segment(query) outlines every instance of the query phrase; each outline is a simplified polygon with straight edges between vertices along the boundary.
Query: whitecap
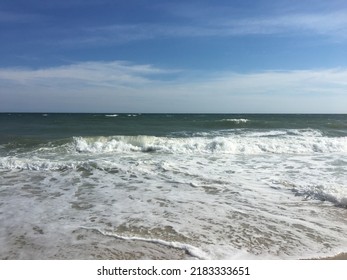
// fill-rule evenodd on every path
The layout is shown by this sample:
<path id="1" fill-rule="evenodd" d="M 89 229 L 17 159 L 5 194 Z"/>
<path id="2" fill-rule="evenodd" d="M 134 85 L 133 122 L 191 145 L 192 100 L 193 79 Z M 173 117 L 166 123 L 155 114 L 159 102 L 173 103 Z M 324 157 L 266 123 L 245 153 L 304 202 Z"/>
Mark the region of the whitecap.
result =
<path id="1" fill-rule="evenodd" d="M 241 119 L 223 119 L 218 121 L 223 122 L 233 122 L 237 124 L 244 123 L 246 123 L 250 121 L 249 119 L 239 118 Z"/>
<path id="2" fill-rule="evenodd" d="M 267 153 L 276 154 L 307 154 L 347 152 L 347 137 L 333 138 L 323 137 L 294 136 L 278 134 L 274 135 L 270 134 L 260 136 L 255 134 L 245 135 L 237 135 L 219 136 L 210 138 L 206 137 L 191 137 L 175 138 L 148 136 L 143 135 L 135 136 L 92 137 L 75 137 L 73 143 L 75 151 L 82 153 L 102 153 L 125 152 L 160 152 L 180 154 L 181 153 L 216 153 L 239 154 L 250 154 L 250 155 Z"/>

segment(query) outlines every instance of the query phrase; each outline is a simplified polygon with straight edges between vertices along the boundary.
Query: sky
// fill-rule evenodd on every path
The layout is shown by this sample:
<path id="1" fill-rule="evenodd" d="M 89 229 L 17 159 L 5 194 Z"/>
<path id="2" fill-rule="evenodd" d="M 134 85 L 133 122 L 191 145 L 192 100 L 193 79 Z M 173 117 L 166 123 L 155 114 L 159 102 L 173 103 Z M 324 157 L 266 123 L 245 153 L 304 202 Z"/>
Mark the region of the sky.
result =
<path id="1" fill-rule="evenodd" d="M 347 1 L 341 0 L 184 0 L 0 0 L 0 112 L 93 112 L 176 113 L 347 113 Z"/>

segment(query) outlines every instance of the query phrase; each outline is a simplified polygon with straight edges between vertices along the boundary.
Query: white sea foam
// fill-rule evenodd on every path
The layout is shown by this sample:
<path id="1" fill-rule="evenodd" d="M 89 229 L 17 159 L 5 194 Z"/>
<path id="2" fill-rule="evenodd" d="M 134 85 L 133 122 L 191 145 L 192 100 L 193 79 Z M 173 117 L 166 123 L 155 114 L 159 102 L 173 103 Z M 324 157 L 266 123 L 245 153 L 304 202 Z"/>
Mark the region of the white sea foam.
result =
<path id="1" fill-rule="evenodd" d="M 13 248 L 7 250 L 6 243 L 2 252 L 22 252 L 18 238 L 28 238 L 32 242 L 48 243 L 47 248 L 54 248 L 57 239 L 71 242 L 71 230 L 81 227 L 99 229 L 100 233 L 124 239 L 150 242 L 186 251 L 191 255 L 203 259 L 262 259 L 293 259 L 334 254 L 347 248 L 346 235 L 347 230 L 346 215 L 347 200 L 346 187 L 346 163 L 347 137 L 326 137 L 317 130 L 283 130 L 243 130 L 201 134 L 195 137 L 131 136 L 89 137 L 76 137 L 67 143 L 55 143 L 14 150 L 8 155 L 0 157 L 0 202 L 4 222 L 0 231 L 0 240 L 11 240 Z M 45 234 L 37 235 L 36 220 Z M 166 226 L 174 230 L 165 232 Z M 1 153 L 6 154 L 6 145 Z M 125 225 L 125 230 L 121 231 L 121 225 Z M 0 257 L 5 257 L 6 253 L 0 253 Z"/>
<path id="2" fill-rule="evenodd" d="M 240 136 L 236 135 L 221 137 L 215 137 L 211 138 L 205 137 L 179 138 L 174 138 L 147 136 L 121 136 L 109 137 L 87 138 L 74 138 L 74 143 L 76 151 L 80 152 L 99 153 L 122 152 L 151 152 L 155 151 L 159 152 L 180 153 L 219 153 L 242 154 L 262 154 L 266 153 L 285 154 L 301 154 L 347 152 L 347 137 L 334 138 L 305 136 L 293 136 L 283 135 L 286 137 L 269 137 L 272 136 L 281 136 L 282 134 L 278 132 L 274 134 L 269 132 L 266 134 L 255 134 L 246 136 L 244 135 Z"/>
<path id="3" fill-rule="evenodd" d="M 141 241 L 146 242 L 153 243 L 176 249 L 182 250 L 184 251 L 193 257 L 200 259 L 210 259 L 210 256 L 204 252 L 200 249 L 191 245 L 182 243 L 181 242 L 171 241 L 167 241 L 159 239 L 147 238 L 140 237 L 134 236 L 125 236 L 117 234 L 111 231 L 104 230 L 98 229 L 93 229 L 93 227 L 92 230 L 96 230 L 102 234 L 102 235 L 115 237 L 115 238 L 124 240 L 135 241 Z M 87 229 L 91 229 L 91 228 L 84 228 Z"/>
<path id="4" fill-rule="evenodd" d="M 167 137 L 143 136 L 124 136 L 102 137 L 74 137 L 72 142 L 58 146 L 50 145 L 16 156 L 8 157 L 2 157 L 0 161 L 0 167 L 7 168 L 14 166 L 23 167 L 28 165 L 28 169 L 44 168 L 46 166 L 48 170 L 51 167 L 60 169 L 62 165 L 69 164 L 76 161 L 76 156 L 79 161 L 84 161 L 88 158 L 88 154 L 101 155 L 141 153 L 145 153 L 152 152 L 182 155 L 186 154 L 227 155 L 261 155 L 270 154 L 307 155 L 322 154 L 347 153 L 347 137 L 327 137 L 297 136 L 284 134 L 284 132 L 279 132 L 274 134 L 270 132 L 258 134 L 254 132 L 247 135 L 231 135 L 212 137 L 171 138 Z"/>
<path id="5" fill-rule="evenodd" d="M 100 153 L 115 152 L 120 151 L 118 152 L 123 152 L 136 151 L 141 149 L 125 141 L 119 141 L 118 139 L 114 138 L 105 137 L 89 138 L 76 137 L 73 144 L 76 151 L 79 152 Z"/>
<path id="6" fill-rule="evenodd" d="M 118 114 L 107 114 L 109 115 L 104 115 L 107 117 L 118 117 Z"/>
<path id="7" fill-rule="evenodd" d="M 54 171 L 70 169 L 84 168 L 88 168 L 89 162 L 67 161 L 60 161 L 49 159 L 34 159 L 24 158 L 8 157 L 0 158 L 0 169 L 11 170 L 24 170 L 41 171 L 45 171 L 49 170 Z"/>
<path id="8" fill-rule="evenodd" d="M 294 185 L 289 185 L 291 189 L 296 195 L 304 197 L 306 199 L 310 199 L 330 202 L 337 206 L 347 208 L 347 186 L 329 184 L 329 182 L 325 182 L 324 184 L 318 184 Z"/>
<path id="9" fill-rule="evenodd" d="M 233 122 L 237 124 L 244 123 L 246 123 L 250 121 L 249 119 L 239 118 L 241 119 L 223 119 L 219 121 L 222 122 Z"/>

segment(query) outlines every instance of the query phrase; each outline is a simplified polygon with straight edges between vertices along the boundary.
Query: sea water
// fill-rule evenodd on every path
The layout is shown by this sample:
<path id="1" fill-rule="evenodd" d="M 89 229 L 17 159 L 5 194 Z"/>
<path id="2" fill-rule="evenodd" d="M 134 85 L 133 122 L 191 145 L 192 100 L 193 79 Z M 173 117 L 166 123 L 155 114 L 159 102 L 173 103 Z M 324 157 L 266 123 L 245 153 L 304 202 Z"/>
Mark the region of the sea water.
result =
<path id="1" fill-rule="evenodd" d="M 138 241 L 142 244 L 156 244 L 168 249 L 181 250 L 191 258 L 210 259 L 292 259 L 328 256 L 347 251 L 347 115 L 245 115 L 189 114 L 22 114 L 0 114 L 0 259 L 91 258 L 83 254 L 83 247 L 100 244 L 107 236 L 109 249 L 120 242 Z M 144 258 L 158 258 L 156 251 L 149 248 Z M 139 258 L 135 254 L 121 257 Z M 75 248 L 72 254 L 67 248 Z"/>

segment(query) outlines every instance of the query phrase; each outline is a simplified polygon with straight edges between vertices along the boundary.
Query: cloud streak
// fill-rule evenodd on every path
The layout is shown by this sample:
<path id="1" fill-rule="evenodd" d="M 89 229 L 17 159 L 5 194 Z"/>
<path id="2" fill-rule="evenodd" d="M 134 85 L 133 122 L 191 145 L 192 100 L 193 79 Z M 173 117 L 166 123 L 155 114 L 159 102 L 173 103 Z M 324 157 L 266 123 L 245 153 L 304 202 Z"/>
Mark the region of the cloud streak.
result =
<path id="1" fill-rule="evenodd" d="M 112 87 L 123 85 L 132 85 L 130 86 L 143 85 L 150 82 L 157 75 L 171 74 L 175 71 L 170 71 L 162 69 L 156 68 L 150 65 L 136 65 L 123 61 L 99 62 L 95 62 L 85 62 L 48 68 L 34 69 L 15 68 L 5 69 L 0 69 L 0 80 L 6 80 L 11 82 L 25 85 L 26 84 L 38 84 L 59 82 L 66 83 L 66 82 L 78 84 L 82 86 L 89 86 Z"/>
<path id="2" fill-rule="evenodd" d="M 15 102 L 26 100 L 42 105 L 41 111 L 48 111 L 47 108 L 55 108 L 55 111 L 78 111 L 82 104 L 85 111 L 126 111 L 149 112 L 286 112 L 316 112 L 347 113 L 346 108 L 342 105 L 347 103 L 347 69 L 334 69 L 279 71 L 265 71 L 253 73 L 233 73 L 227 72 L 208 74 L 194 75 L 188 71 L 181 71 L 162 69 L 149 65 L 137 65 L 125 62 L 115 61 L 111 62 L 86 62 L 43 69 L 0 69 L 0 81 L 2 85 L 0 96 L 3 101 L 0 107 L 0 111 L 8 111 L 15 106 Z M 170 78 L 160 79 L 168 74 Z"/>
<path id="3" fill-rule="evenodd" d="M 223 18 L 208 18 L 201 20 L 184 21 L 184 23 L 159 23 L 117 24 L 84 28 L 75 33 L 74 38 L 69 38 L 62 41 L 62 43 L 73 45 L 77 44 L 84 45 L 103 45 L 122 44 L 134 41 L 150 40 L 160 38 L 164 38 L 221 37 L 250 36 L 260 35 L 261 36 L 271 35 L 286 36 L 318 36 L 335 40 L 347 40 L 347 11 L 340 11 L 340 12 L 308 14 L 290 14 L 277 16 L 259 17 L 253 17 L 237 19 Z"/>
<path id="4" fill-rule="evenodd" d="M 103 24 L 104 21 L 91 20 L 78 25 L 72 24 L 69 28 L 58 26 L 54 28 L 49 24 L 47 28 L 43 25 L 39 27 L 47 34 L 54 34 L 50 41 L 60 45 L 74 47 L 115 45 L 128 43 L 136 41 L 152 40 L 166 38 L 184 39 L 197 37 L 202 38 L 222 38 L 246 36 L 265 36 L 269 35 L 280 36 L 300 37 L 304 36 L 308 37 L 317 36 L 334 40 L 334 42 L 347 39 L 347 9 L 331 10 L 324 12 L 291 12 L 281 13 L 277 12 L 270 14 L 257 15 L 247 13 L 243 10 L 237 11 L 229 7 L 211 7 L 205 4 L 175 4 L 157 8 L 156 13 L 162 13 L 167 15 L 168 19 L 162 18 L 149 21 L 148 19 L 130 19 L 119 21 L 115 17 L 111 24 Z M 0 22 L 11 22 L 33 20 L 39 16 L 25 15 L 0 12 Z M 45 21 L 55 21 L 54 15 L 50 15 Z"/>
<path id="5" fill-rule="evenodd" d="M 226 35 L 230 29 L 230 34 L 242 35 L 253 34 L 298 34 L 302 33 L 306 35 L 311 33 L 315 34 L 346 38 L 345 34 L 347 30 L 347 12 L 335 12 L 337 13 L 323 14 L 295 14 L 272 17 L 266 18 L 244 19 L 236 21 L 225 21 L 225 23 L 220 23 L 226 33 Z"/>

